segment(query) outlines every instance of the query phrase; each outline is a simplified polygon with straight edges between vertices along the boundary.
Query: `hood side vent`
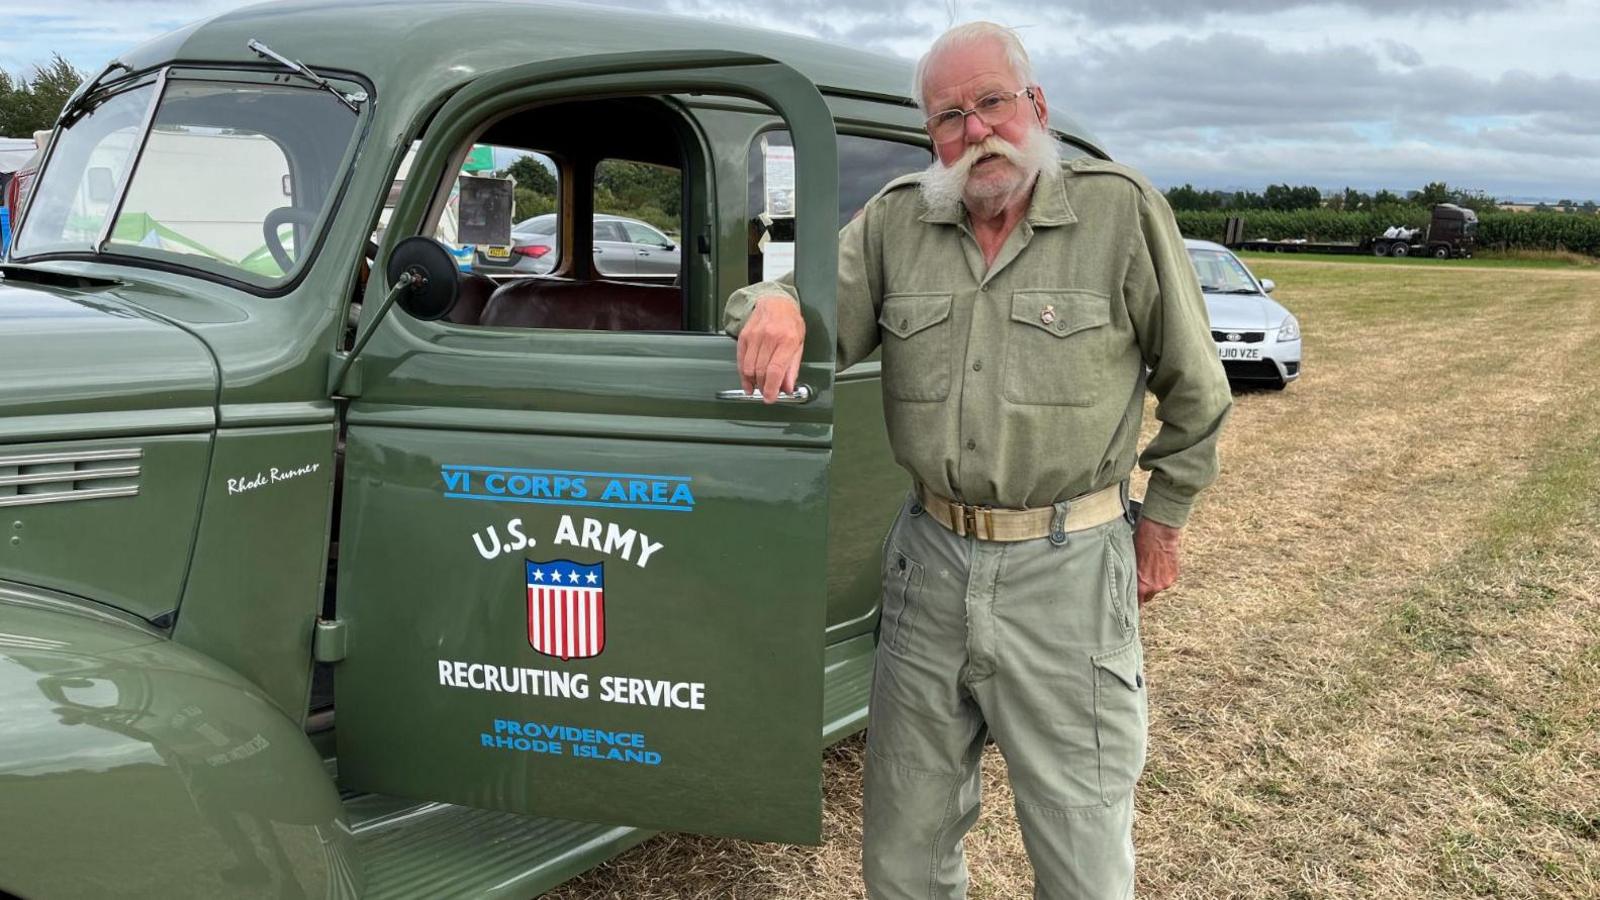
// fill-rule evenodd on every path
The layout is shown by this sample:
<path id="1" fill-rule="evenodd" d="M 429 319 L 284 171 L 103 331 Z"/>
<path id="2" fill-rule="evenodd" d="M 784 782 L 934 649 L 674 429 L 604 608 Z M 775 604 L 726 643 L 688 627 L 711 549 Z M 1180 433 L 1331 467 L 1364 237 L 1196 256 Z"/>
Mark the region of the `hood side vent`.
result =
<path id="1" fill-rule="evenodd" d="M 0 455 L 0 508 L 132 496 L 138 495 L 143 449 L 141 448 L 17 455 Z"/>

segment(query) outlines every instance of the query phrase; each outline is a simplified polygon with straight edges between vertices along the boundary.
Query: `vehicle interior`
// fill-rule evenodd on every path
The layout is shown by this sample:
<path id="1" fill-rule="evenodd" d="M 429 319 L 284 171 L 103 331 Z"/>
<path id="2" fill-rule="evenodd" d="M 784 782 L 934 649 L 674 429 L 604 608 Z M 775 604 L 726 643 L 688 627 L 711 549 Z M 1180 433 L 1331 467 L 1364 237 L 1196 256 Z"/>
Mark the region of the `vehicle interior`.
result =
<path id="1" fill-rule="evenodd" d="M 685 302 L 689 286 L 710 283 L 710 225 L 704 201 L 708 179 L 689 123 L 666 98 L 624 97 L 551 104 L 515 113 L 490 124 L 474 142 L 500 151 L 532 151 L 554 163 L 557 183 L 554 262 L 545 272 L 529 273 L 483 265 L 463 274 L 461 297 L 448 319 L 456 324 L 496 327 L 642 331 L 710 330 L 708 317 Z M 648 224 L 679 241 L 671 249 L 679 262 L 673 269 L 640 273 L 635 258 L 607 266 L 615 245 L 629 247 L 622 241 L 596 240 L 632 220 L 606 187 L 606 177 L 619 163 L 631 164 L 631 171 L 655 172 L 657 194 L 663 183 L 677 188 L 672 210 L 650 209 L 667 217 Z M 596 208 L 600 197 L 612 208 Z"/>

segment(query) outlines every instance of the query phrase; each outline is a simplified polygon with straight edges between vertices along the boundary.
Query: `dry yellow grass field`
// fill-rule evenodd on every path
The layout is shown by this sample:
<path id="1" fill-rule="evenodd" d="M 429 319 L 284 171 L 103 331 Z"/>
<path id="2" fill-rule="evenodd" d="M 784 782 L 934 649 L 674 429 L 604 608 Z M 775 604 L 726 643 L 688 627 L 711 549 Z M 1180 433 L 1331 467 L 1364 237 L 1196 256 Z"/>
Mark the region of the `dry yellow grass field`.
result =
<path id="1" fill-rule="evenodd" d="M 1600 271 L 1408 266 L 1263 260 L 1255 266 L 1304 324 L 1307 374 L 1284 393 L 1240 393 L 1222 447 L 1224 470 L 1186 531 L 1181 582 L 1142 611 L 1152 712 L 1149 761 L 1137 793 L 1138 892 L 1145 898 L 1600 898 L 1600 327 Z M 827 752 L 824 846 L 799 848 L 680 836 L 660 836 L 548 895 L 563 900 L 701 898 L 859 898 L 861 743 L 859 736 Z M 999 755 L 992 747 L 986 761 L 984 814 L 967 841 L 972 898 L 1025 898 L 1032 886 Z"/>

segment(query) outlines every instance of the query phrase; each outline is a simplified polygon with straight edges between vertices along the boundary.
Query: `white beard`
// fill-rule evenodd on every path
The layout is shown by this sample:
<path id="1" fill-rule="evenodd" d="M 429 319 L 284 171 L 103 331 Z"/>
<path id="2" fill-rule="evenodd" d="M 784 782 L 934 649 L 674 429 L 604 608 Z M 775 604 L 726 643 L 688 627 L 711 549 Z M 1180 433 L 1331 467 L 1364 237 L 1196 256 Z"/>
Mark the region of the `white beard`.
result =
<path id="1" fill-rule="evenodd" d="M 1059 164 L 1059 155 L 1054 139 L 1042 128 L 1030 129 L 1021 148 L 993 134 L 978 144 L 970 145 L 960 158 L 947 165 L 936 159 L 924 172 L 920 183 L 922 199 L 929 208 L 940 208 L 962 200 L 970 212 L 981 217 L 992 217 L 1007 205 L 1017 192 L 1031 185 L 1035 176 L 1047 166 Z M 990 154 L 998 154 L 1010 161 L 1017 170 L 1017 176 L 997 183 L 970 184 L 971 170 L 979 159 Z"/>

